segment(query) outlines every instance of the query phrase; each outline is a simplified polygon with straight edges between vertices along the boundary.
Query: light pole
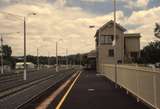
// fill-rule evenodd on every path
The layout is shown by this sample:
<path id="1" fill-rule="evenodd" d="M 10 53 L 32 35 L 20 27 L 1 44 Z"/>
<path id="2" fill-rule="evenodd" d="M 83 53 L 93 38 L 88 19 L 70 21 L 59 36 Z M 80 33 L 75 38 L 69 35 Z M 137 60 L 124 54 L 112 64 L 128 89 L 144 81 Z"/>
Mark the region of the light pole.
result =
<path id="1" fill-rule="evenodd" d="M 59 70 L 59 67 L 58 69 L 59 65 L 58 54 L 58 41 L 64 41 L 62 39 L 58 39 L 60 40 L 56 41 L 56 72 L 60 71 Z"/>
<path id="2" fill-rule="evenodd" d="M 79 56 L 79 68 L 81 68 L 81 53 Z"/>
<path id="3" fill-rule="evenodd" d="M 68 54 L 68 49 L 66 49 L 66 69 L 68 69 L 68 56 L 67 58 Z"/>
<path id="4" fill-rule="evenodd" d="M 50 60 L 49 57 L 50 59 L 49 55 L 50 56 L 48 51 L 48 68 L 51 68 L 49 67 L 50 65 Z"/>
<path id="5" fill-rule="evenodd" d="M 26 67 L 27 67 L 26 64 L 26 18 L 24 16 L 24 72 L 23 79 L 26 80 L 27 79 L 27 75 L 26 72 L 27 74 Z"/>
<path id="6" fill-rule="evenodd" d="M 24 72 L 23 79 L 26 80 L 27 80 L 27 72 L 26 59 L 26 17 L 24 17 Z M 27 18 L 29 15 L 36 15 L 36 13 L 35 13 L 31 13 L 29 14 L 28 14 Z"/>
<path id="7" fill-rule="evenodd" d="M 3 38 L 1 34 L 1 74 L 4 74 L 3 63 Z"/>
<path id="8" fill-rule="evenodd" d="M 58 42 L 56 42 L 56 72 L 58 72 Z"/>
<path id="9" fill-rule="evenodd" d="M 37 70 L 39 70 L 39 49 L 37 47 Z"/>
<path id="10" fill-rule="evenodd" d="M 114 0 L 114 43 L 113 41 L 114 51 L 115 53 L 114 54 L 115 56 L 114 57 L 115 71 L 115 88 L 117 88 L 117 57 L 116 44 L 116 0 Z"/>
<path id="11" fill-rule="evenodd" d="M 27 80 L 27 71 L 26 60 L 27 62 L 26 55 L 26 17 L 24 17 L 24 22 L 23 20 L 24 24 L 24 72 L 23 79 L 26 80 Z M 30 15 L 36 15 L 36 13 L 31 13 L 26 16 L 28 17 Z"/>

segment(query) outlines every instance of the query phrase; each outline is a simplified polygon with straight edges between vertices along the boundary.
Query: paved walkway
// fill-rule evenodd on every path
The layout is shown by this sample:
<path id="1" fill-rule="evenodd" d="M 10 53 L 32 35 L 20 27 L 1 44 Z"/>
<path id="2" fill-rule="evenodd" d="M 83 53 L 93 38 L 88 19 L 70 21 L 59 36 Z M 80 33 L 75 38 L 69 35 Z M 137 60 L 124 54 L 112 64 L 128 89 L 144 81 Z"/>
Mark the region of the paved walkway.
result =
<path id="1" fill-rule="evenodd" d="M 115 89 L 113 84 L 103 76 L 98 75 L 93 71 L 86 71 L 82 73 L 81 74 L 80 76 L 74 85 L 66 99 L 64 101 L 61 107 L 61 109 L 150 109 L 140 103 L 137 103 L 135 98 L 132 97 L 127 95 L 125 92 L 119 89 Z"/>

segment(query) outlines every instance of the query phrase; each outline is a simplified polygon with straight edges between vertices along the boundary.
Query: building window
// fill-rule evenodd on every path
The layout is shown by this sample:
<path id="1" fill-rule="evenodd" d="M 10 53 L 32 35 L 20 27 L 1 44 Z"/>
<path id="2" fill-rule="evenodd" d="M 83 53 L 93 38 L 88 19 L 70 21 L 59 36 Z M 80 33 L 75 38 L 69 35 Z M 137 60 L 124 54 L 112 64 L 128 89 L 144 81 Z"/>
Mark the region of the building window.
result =
<path id="1" fill-rule="evenodd" d="M 113 40 L 113 36 L 111 35 L 106 35 L 105 38 L 105 44 L 112 44 Z"/>
<path id="2" fill-rule="evenodd" d="M 136 52 L 131 52 L 130 55 L 132 58 L 137 58 L 138 57 L 138 53 Z"/>
<path id="3" fill-rule="evenodd" d="M 114 40 L 113 35 L 102 35 L 100 38 L 100 44 L 112 44 L 113 40 Z"/>
<path id="4" fill-rule="evenodd" d="M 105 44 L 105 36 L 101 36 L 100 39 L 100 44 Z"/>
<path id="5" fill-rule="evenodd" d="M 109 54 L 109 57 L 114 57 L 114 50 L 113 49 L 109 49 L 108 54 L 109 52 L 108 56 Z"/>

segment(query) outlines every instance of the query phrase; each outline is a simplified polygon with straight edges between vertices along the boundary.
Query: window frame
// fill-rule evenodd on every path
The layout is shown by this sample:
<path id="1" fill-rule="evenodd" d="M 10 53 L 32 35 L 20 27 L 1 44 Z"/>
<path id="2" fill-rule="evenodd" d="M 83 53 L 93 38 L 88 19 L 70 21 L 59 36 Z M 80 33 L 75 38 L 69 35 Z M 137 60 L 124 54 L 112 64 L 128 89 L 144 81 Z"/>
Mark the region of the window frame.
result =
<path id="1" fill-rule="evenodd" d="M 110 57 L 114 57 L 115 53 L 114 54 L 114 49 L 109 49 L 108 52 L 108 56 Z"/>
<path id="2" fill-rule="evenodd" d="M 100 42 L 100 44 L 105 45 L 112 45 L 113 44 L 114 36 L 112 35 L 101 35 Z"/>

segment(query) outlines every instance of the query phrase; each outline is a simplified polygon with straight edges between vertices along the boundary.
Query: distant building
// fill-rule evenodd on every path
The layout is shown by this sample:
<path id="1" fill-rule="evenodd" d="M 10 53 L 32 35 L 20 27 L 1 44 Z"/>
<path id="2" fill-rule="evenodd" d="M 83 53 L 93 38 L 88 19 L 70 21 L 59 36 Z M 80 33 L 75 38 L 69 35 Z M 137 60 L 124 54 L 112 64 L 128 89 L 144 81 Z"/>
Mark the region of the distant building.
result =
<path id="1" fill-rule="evenodd" d="M 94 50 L 90 51 L 87 55 L 87 65 L 85 67 L 88 69 L 96 69 L 96 50 Z"/>
<path id="2" fill-rule="evenodd" d="M 112 64 L 116 62 L 119 63 L 130 63 L 137 59 L 140 55 L 140 39 L 141 35 L 138 33 L 125 33 L 127 30 L 123 27 L 120 24 L 116 23 L 116 50 L 114 46 L 113 47 L 114 33 L 114 21 L 111 20 L 105 24 L 100 28 L 97 31 L 95 35 L 96 46 L 97 52 L 96 61 L 97 59 L 97 67 L 101 64 Z M 98 47 L 100 41 L 100 46 L 98 50 Z M 115 57 L 115 50 L 116 52 L 116 60 Z M 100 35 L 100 40 L 99 38 Z"/>
<path id="3" fill-rule="evenodd" d="M 24 69 L 24 62 L 17 62 L 16 65 L 16 70 L 20 69 Z M 31 62 L 26 62 L 26 65 L 27 69 L 34 69 L 35 67 L 35 65 Z"/>

